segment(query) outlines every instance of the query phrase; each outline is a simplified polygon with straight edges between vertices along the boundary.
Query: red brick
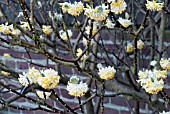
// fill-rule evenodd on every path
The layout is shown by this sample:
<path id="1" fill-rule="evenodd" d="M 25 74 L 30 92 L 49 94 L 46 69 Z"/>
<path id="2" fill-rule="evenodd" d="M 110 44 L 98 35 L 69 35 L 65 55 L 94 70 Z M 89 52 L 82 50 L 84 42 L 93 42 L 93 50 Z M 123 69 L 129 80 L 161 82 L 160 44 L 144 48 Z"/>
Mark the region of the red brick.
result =
<path id="1" fill-rule="evenodd" d="M 112 98 L 111 99 L 111 103 L 114 104 L 122 106 L 127 106 L 127 104 L 124 98 L 122 97 L 114 97 Z"/>
<path id="2" fill-rule="evenodd" d="M 17 62 L 17 68 L 19 69 L 23 69 L 21 70 L 25 69 L 28 69 L 28 63 L 26 62 Z"/>
<path id="3" fill-rule="evenodd" d="M 10 68 L 15 68 L 15 63 L 16 62 L 7 60 L 5 63 L 6 66 Z"/>

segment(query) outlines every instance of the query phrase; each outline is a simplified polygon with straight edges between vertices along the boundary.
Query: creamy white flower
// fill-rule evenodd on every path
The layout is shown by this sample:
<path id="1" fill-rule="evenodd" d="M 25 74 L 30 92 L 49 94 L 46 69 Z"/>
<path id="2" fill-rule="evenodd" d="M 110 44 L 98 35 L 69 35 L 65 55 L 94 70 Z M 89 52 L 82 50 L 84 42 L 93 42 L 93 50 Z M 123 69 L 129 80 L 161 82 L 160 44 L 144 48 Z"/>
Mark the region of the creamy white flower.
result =
<path id="1" fill-rule="evenodd" d="M 92 19 L 94 19 L 96 21 L 102 21 L 106 19 L 108 15 L 109 11 L 107 8 L 108 7 L 104 5 L 96 6 L 95 9 L 91 8 L 88 4 L 86 9 L 85 7 L 85 13 L 84 14 Z"/>
<path id="2" fill-rule="evenodd" d="M 27 75 L 24 71 L 22 75 L 20 74 L 19 73 L 19 78 L 18 79 L 21 85 L 25 86 L 26 87 L 30 84 L 34 83 L 32 82 L 33 81 L 28 78 L 30 77 L 27 77 Z"/>
<path id="3" fill-rule="evenodd" d="M 8 53 L 4 53 L 4 55 L 3 55 L 6 59 L 10 59 L 11 57 L 12 56 Z"/>
<path id="4" fill-rule="evenodd" d="M 170 58 L 166 59 L 161 58 L 160 62 L 160 66 L 164 69 L 165 69 L 169 70 L 170 68 Z"/>
<path id="5" fill-rule="evenodd" d="M 38 70 L 33 67 L 31 68 L 29 68 L 27 75 L 27 76 L 32 82 L 37 83 L 37 79 L 38 81 L 39 79 L 42 75 L 41 71 Z"/>
<path id="6" fill-rule="evenodd" d="M 108 20 L 107 18 L 105 26 L 107 26 L 107 27 L 112 29 L 113 28 L 115 27 L 115 24 L 113 23 L 112 22 L 109 18 Z"/>
<path id="7" fill-rule="evenodd" d="M 50 26 L 43 25 L 42 27 L 42 31 L 43 33 L 48 35 L 52 33 L 53 31 L 52 27 Z"/>
<path id="8" fill-rule="evenodd" d="M 162 9 L 164 6 L 164 2 L 160 3 L 159 3 L 155 0 L 151 1 L 147 0 L 147 2 L 146 6 L 148 10 L 154 11 L 158 11 L 162 10 Z"/>
<path id="9" fill-rule="evenodd" d="M 160 71 L 162 70 L 157 70 L 155 69 L 153 70 L 139 71 L 138 76 L 139 76 L 139 80 L 137 80 L 138 84 L 139 82 L 142 87 L 143 88 L 144 88 L 146 92 L 153 94 L 156 94 L 163 89 L 164 85 L 164 81 L 163 81 L 166 77 L 167 71 L 164 70 Z"/>
<path id="10" fill-rule="evenodd" d="M 126 28 L 134 23 L 131 22 L 131 20 L 121 18 L 120 16 L 118 20 L 118 21 L 122 26 Z"/>
<path id="11" fill-rule="evenodd" d="M 37 90 L 39 91 L 36 91 L 36 95 L 37 94 L 39 98 L 44 99 L 48 99 L 51 94 L 51 92 L 47 92 L 41 91 Z"/>
<path id="12" fill-rule="evenodd" d="M 69 12 L 68 11 L 70 8 L 71 4 L 67 2 L 63 2 L 65 3 L 60 3 L 58 4 L 62 6 L 63 13 Z"/>
<path id="13" fill-rule="evenodd" d="M 76 2 L 75 0 L 74 4 L 71 4 L 68 10 L 69 11 L 67 12 L 73 16 L 78 16 L 83 12 L 84 8 L 83 4 L 80 0 L 80 2 Z"/>
<path id="14" fill-rule="evenodd" d="M 158 61 L 155 60 L 151 61 L 150 65 L 153 66 L 154 66 L 158 63 L 156 62 Z"/>
<path id="15" fill-rule="evenodd" d="M 111 2 L 110 7 L 111 5 L 111 12 L 114 12 L 116 14 L 120 14 L 124 11 L 126 10 L 127 5 L 125 1 L 123 0 L 111 0 L 113 1 L 109 1 Z"/>
<path id="16" fill-rule="evenodd" d="M 88 91 L 88 87 L 87 84 L 82 82 L 78 83 L 79 82 L 74 83 L 68 82 L 67 88 L 66 88 L 69 93 L 68 94 L 72 96 L 80 97 L 86 95 L 84 94 Z"/>
<path id="17" fill-rule="evenodd" d="M 60 29 L 59 34 L 61 38 L 61 39 L 66 40 L 67 40 L 72 37 L 73 34 L 71 30 L 67 30 L 68 34 L 68 38 L 67 35 L 67 33 L 65 31 L 61 30 Z"/>
<path id="18" fill-rule="evenodd" d="M 142 49 L 144 46 L 144 42 L 142 40 L 138 40 L 137 43 L 137 49 Z"/>
<path id="19" fill-rule="evenodd" d="M 11 34 L 15 36 L 17 36 L 21 35 L 21 31 L 18 29 L 12 29 Z"/>
<path id="20" fill-rule="evenodd" d="M 45 89 L 52 89 L 56 87 L 58 85 L 60 77 L 58 74 L 58 72 L 52 69 L 46 69 L 45 71 L 41 71 L 41 72 L 43 75 L 44 76 L 40 77 L 39 78 L 37 81 L 39 85 Z"/>
<path id="21" fill-rule="evenodd" d="M 98 73 L 101 79 L 107 80 L 111 80 L 114 76 L 116 72 L 116 70 L 114 69 L 115 68 L 110 66 L 108 67 L 102 68 L 104 67 L 100 68 L 99 67 L 99 72 Z"/>
<path id="22" fill-rule="evenodd" d="M 23 12 L 19 12 L 18 16 L 16 17 L 23 17 L 23 15 L 24 17 Z"/>

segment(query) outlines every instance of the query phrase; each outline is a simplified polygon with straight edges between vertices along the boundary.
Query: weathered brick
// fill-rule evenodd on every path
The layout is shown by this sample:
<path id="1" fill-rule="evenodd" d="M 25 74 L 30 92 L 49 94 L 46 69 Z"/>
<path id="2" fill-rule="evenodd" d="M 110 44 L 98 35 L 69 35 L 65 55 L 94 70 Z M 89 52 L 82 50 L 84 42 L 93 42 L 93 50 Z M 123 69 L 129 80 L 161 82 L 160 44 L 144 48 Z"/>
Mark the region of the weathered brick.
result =
<path id="1" fill-rule="evenodd" d="M 111 98 L 111 104 L 114 104 L 122 106 L 127 106 L 127 104 L 124 98 L 122 97 L 118 97 L 120 96 Z"/>
<path id="2" fill-rule="evenodd" d="M 17 68 L 22 70 L 27 69 L 28 69 L 28 63 L 26 62 L 21 62 L 17 61 L 16 65 L 17 63 Z"/>
<path id="3" fill-rule="evenodd" d="M 7 60 L 5 63 L 6 66 L 10 68 L 15 68 L 15 62 L 10 60 Z"/>

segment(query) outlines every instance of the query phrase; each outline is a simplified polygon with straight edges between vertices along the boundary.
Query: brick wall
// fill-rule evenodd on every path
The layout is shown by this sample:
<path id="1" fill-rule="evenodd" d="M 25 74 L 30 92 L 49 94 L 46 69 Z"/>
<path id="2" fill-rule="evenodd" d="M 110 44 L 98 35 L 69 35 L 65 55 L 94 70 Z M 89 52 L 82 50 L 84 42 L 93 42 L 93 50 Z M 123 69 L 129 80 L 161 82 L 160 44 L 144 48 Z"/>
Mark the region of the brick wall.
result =
<path id="1" fill-rule="evenodd" d="M 14 50 L 10 50 L 2 47 L 0 47 L 0 57 L 6 65 L 14 70 L 19 73 L 27 71 L 29 67 L 34 66 L 28 62 L 30 59 L 28 55 L 25 51 L 25 49 L 17 47 L 14 47 Z M 108 114 L 130 114 L 129 105 L 133 108 L 135 107 L 135 102 L 129 98 L 128 98 L 121 96 L 111 98 L 107 97 L 104 99 L 105 113 Z M 74 97 L 71 97 L 65 89 L 66 86 L 61 84 L 59 84 L 55 90 L 62 100 L 63 100 L 72 108 L 78 104 L 78 100 Z M 2 110 L 0 110 L 0 114 L 47 114 L 47 112 L 39 111 L 21 111 L 7 107 Z M 30 53 L 32 60 L 32 62 L 37 63 L 42 65 L 46 65 L 47 63 L 46 57 L 42 55 L 34 53 Z M 17 100 L 11 104 L 14 104 L 20 107 L 34 107 L 37 105 L 35 104 L 22 98 Z M 150 108 L 147 104 L 141 103 L 140 104 L 140 113 L 143 114 L 149 114 L 150 112 Z M 68 67 L 63 67 L 61 72 L 63 72 L 67 75 L 70 76 L 70 74 L 78 73 L 76 72 L 78 71 L 74 71 Z M 109 48 L 112 46 L 112 42 L 110 41 L 110 37 L 108 34 L 104 34 L 104 35 L 106 38 L 104 42 L 105 42 L 107 48 Z M 0 96 L 3 98 L 8 99 L 14 96 L 12 92 L 9 93 L 1 93 Z M 55 107 L 60 108 L 57 103 L 52 101 L 53 100 L 47 100 L 47 102 L 51 105 Z M 5 59 L 3 56 L 4 53 L 10 53 L 12 57 L 10 60 Z M 147 58 L 143 61 L 143 67 L 147 67 L 148 61 L 149 63 L 149 58 L 145 57 Z M 55 64 L 51 61 L 49 61 L 49 65 L 51 68 L 55 68 Z M 27 96 L 32 96 L 30 97 L 36 98 L 36 95 L 33 93 L 28 93 Z M 169 85 L 165 85 L 165 88 L 169 90 L 170 86 Z M 106 91 L 106 93 L 111 94 L 114 92 L 108 91 Z M 167 83 L 170 83 L 170 77 L 168 77 Z M 95 104 L 96 98 L 96 96 L 93 100 L 93 104 Z M 149 50 L 146 48 L 142 51 L 148 53 L 145 51 Z M 125 102 L 130 99 L 130 103 Z M 82 79 L 86 79 L 86 77 L 82 77 Z M 168 52 L 168 55 L 170 55 L 170 52 Z M 14 80 L 12 82 L 16 81 L 18 80 Z M 114 57 L 113 55 L 112 60 Z M 74 41 L 75 40 L 71 41 L 74 42 Z M 164 44 L 169 44 L 167 43 L 166 43 Z"/>

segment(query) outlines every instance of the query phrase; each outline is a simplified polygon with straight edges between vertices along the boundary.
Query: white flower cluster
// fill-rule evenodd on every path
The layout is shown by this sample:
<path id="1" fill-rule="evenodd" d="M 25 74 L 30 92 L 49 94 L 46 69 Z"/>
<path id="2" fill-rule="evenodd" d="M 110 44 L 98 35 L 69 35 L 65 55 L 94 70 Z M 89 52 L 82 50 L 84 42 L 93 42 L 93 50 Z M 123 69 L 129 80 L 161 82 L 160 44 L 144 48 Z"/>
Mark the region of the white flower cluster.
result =
<path id="1" fill-rule="evenodd" d="M 23 72 L 23 75 L 20 74 L 18 79 L 19 81 L 22 85 L 27 87 L 29 85 L 34 83 L 38 83 L 39 85 L 45 89 L 50 89 L 54 88 L 58 85 L 60 77 L 59 75 L 58 77 L 58 72 L 52 69 L 40 70 L 40 71 L 38 70 L 33 67 L 29 69 L 27 73 Z"/>
<path id="2" fill-rule="evenodd" d="M 113 66 L 112 68 L 111 66 L 103 68 L 102 65 L 99 64 L 98 66 L 99 70 L 98 75 L 99 73 L 100 78 L 106 80 L 110 80 L 114 78 L 116 71 Z"/>
<path id="3" fill-rule="evenodd" d="M 160 65 L 163 69 L 170 70 L 170 58 L 166 59 L 161 58 L 160 63 Z"/>
<path id="4" fill-rule="evenodd" d="M 8 26 L 8 22 L 4 23 L 6 24 L 1 24 L 0 27 L 0 32 L 2 32 L 4 34 L 9 34 L 13 35 L 18 36 L 22 33 L 21 32 L 19 29 L 15 29 L 13 26 L 13 24 L 9 25 Z"/>
<path id="5" fill-rule="evenodd" d="M 69 79 L 71 80 L 68 82 L 67 88 L 66 88 L 69 93 L 68 92 L 69 95 L 79 97 L 84 96 L 84 94 L 88 91 L 88 87 L 87 84 L 82 82 L 82 80 L 79 84 L 79 78 L 77 76 L 73 76 Z"/>
<path id="6" fill-rule="evenodd" d="M 116 14 L 120 14 L 124 11 L 126 10 L 127 5 L 125 1 L 123 0 L 108 0 L 109 4 L 111 2 L 110 6 L 111 8 L 111 12 L 114 12 Z"/>
<path id="7" fill-rule="evenodd" d="M 107 9 L 108 7 L 104 5 L 100 5 L 95 7 L 95 9 L 91 8 L 88 4 L 86 9 L 85 7 L 85 13 L 84 14 L 92 19 L 94 19 L 96 21 L 102 21 L 106 19 L 108 15 L 109 12 L 111 12 Z"/>
<path id="8" fill-rule="evenodd" d="M 146 6 L 148 10 L 154 11 L 158 11 L 162 10 L 162 9 L 164 6 L 164 1 L 163 3 L 159 3 L 155 0 L 150 1 L 148 0 L 147 1 L 147 2 Z"/>
<path id="9" fill-rule="evenodd" d="M 162 70 L 157 70 L 155 69 L 153 70 L 139 71 L 138 76 L 139 76 L 139 80 L 137 80 L 138 84 L 139 82 L 142 87 L 143 88 L 144 88 L 147 93 L 156 94 L 163 89 L 164 85 L 164 80 L 166 77 L 167 71 L 164 70 L 160 71 Z"/>
<path id="10" fill-rule="evenodd" d="M 170 111 L 167 112 L 164 111 L 161 113 L 158 114 L 170 114 Z"/>
<path id="11" fill-rule="evenodd" d="M 80 0 L 80 2 L 76 2 L 75 0 L 74 4 L 66 2 L 62 3 L 59 4 L 62 6 L 62 9 L 65 14 L 66 12 L 72 15 L 73 16 L 78 16 L 83 12 L 84 8 L 83 4 Z"/>
<path id="12" fill-rule="evenodd" d="M 67 33 L 65 32 L 65 31 L 61 30 L 60 29 L 59 34 L 61 38 L 61 39 L 66 40 L 67 40 L 72 37 L 73 34 L 71 30 L 67 30 L 67 32 Z M 68 36 L 67 38 L 67 34 L 68 33 Z"/>
<path id="13" fill-rule="evenodd" d="M 37 90 L 39 91 L 36 91 L 37 96 L 42 99 L 48 99 L 51 94 L 51 92 L 47 92 L 41 91 Z"/>

